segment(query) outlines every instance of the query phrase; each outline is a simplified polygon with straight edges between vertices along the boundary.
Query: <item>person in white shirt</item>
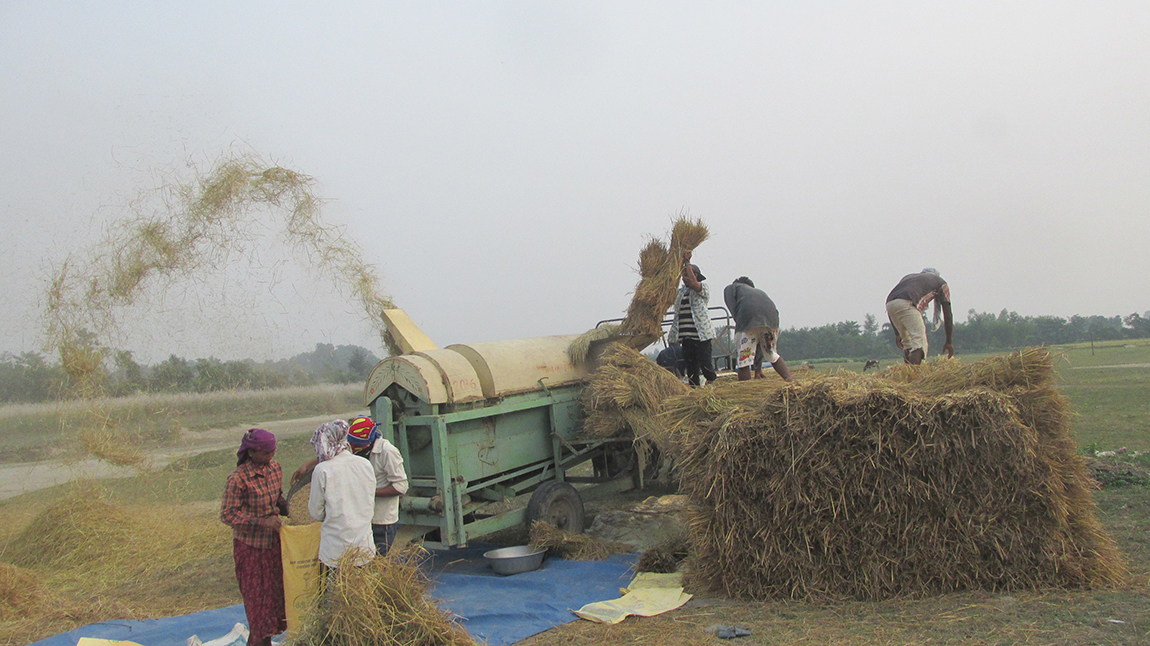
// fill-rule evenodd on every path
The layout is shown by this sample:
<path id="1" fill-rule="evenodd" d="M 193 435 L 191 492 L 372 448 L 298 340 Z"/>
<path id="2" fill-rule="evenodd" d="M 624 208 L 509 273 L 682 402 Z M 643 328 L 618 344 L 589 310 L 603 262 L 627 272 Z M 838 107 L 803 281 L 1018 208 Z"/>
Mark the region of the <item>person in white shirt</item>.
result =
<path id="1" fill-rule="evenodd" d="M 335 568 L 347 549 L 355 549 L 360 552 L 354 564 L 361 565 L 372 559 L 376 552 L 371 529 L 374 507 L 375 473 L 369 460 L 352 454 L 347 438 L 349 426 L 345 421 L 337 419 L 322 425 L 313 432 L 311 442 L 316 451 L 317 461 L 312 477 L 308 510 L 314 519 L 322 522 L 318 559 L 329 568 Z"/>
<path id="2" fill-rule="evenodd" d="M 368 459 L 373 466 L 375 477 L 375 498 L 372 531 L 377 550 L 382 555 L 387 554 L 394 542 L 398 526 L 400 497 L 408 491 L 408 480 L 404 470 L 402 457 L 398 449 L 382 436 L 375 423 L 370 417 L 360 416 L 351 420 L 348 441 L 354 454 Z"/>

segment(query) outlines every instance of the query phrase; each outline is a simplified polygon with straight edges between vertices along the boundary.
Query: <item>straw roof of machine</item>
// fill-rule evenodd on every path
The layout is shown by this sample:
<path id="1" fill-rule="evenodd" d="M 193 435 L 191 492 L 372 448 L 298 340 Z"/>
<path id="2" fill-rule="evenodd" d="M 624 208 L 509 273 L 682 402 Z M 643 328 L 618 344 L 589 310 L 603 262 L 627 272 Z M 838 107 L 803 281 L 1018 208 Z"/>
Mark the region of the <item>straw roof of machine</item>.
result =
<path id="1" fill-rule="evenodd" d="M 870 377 L 849 372 L 812 376 L 784 386 L 774 379 L 723 383 L 687 391 L 668 402 L 661 417 L 677 440 L 680 482 L 693 503 L 689 516 L 692 557 L 688 576 L 693 586 L 737 598 L 756 599 L 823 597 L 865 599 L 926 595 L 967 589 L 1008 590 L 1042 587 L 1088 587 L 1119 583 L 1126 575 L 1119 552 L 1094 515 L 1090 481 L 1070 435 L 1071 410 L 1065 396 L 1054 387 L 1050 353 L 1042 349 L 1031 349 L 970 364 L 945 359 L 919 368 L 901 367 Z"/>

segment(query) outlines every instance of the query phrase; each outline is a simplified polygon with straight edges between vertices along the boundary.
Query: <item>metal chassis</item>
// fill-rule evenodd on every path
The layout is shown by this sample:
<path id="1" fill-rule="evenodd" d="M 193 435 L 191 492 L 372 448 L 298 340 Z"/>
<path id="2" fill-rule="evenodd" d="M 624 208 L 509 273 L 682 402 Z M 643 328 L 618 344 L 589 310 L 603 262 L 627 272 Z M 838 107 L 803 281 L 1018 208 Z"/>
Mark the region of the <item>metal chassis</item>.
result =
<path id="1" fill-rule="evenodd" d="M 413 478 L 408 482 L 411 489 L 436 490 L 435 497 L 404 496 L 401 500 L 401 524 L 424 534 L 439 530 L 439 541 L 424 541 L 428 547 L 466 546 L 470 537 L 483 535 L 527 522 L 526 503 L 505 511 L 495 511 L 493 507 L 533 490 L 543 483 L 551 480 L 591 484 L 578 490 L 584 501 L 635 488 L 630 472 L 609 477 L 607 469 L 593 477 L 567 477 L 567 470 L 601 456 L 604 464 L 611 464 L 612 454 L 633 449 L 630 439 L 587 440 L 562 438 L 556 431 L 555 404 L 577 400 L 581 389 L 545 390 L 483 407 L 439 414 L 438 407 L 429 415 L 401 415 L 393 425 L 391 400 L 385 395 L 372 402 L 372 411 L 389 441 L 396 445 L 404 456 L 410 455 L 408 428 L 422 426 L 429 428 L 434 456 L 434 478 Z M 469 482 L 451 472 L 449 426 L 453 423 L 503 414 L 548 406 L 553 455 L 548 459 L 525 465 L 479 480 Z"/>

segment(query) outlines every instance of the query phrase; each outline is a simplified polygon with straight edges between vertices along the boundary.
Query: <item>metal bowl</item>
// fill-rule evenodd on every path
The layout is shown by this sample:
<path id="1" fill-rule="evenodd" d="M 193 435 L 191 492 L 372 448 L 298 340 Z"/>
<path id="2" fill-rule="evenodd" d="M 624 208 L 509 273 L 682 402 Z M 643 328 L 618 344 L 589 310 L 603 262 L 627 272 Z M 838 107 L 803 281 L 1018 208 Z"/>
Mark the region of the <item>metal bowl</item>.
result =
<path id="1" fill-rule="evenodd" d="M 484 553 L 484 558 L 496 573 L 503 575 L 509 575 L 536 570 L 541 566 L 546 553 L 545 549 L 532 547 L 527 545 L 490 550 Z"/>

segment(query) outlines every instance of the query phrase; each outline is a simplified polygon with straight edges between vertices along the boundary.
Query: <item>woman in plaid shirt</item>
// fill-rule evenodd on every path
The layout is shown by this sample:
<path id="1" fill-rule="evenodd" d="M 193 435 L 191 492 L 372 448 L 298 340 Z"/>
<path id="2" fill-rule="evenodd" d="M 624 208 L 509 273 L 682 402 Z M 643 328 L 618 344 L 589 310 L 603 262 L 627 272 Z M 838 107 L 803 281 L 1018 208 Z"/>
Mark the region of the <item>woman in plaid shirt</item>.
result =
<path id="1" fill-rule="evenodd" d="M 244 436 L 237 454 L 237 467 L 227 480 L 221 508 L 221 520 L 233 528 L 233 548 L 235 571 L 249 626 L 248 646 L 270 646 L 272 636 L 286 630 L 286 619 L 279 529 L 281 525 L 280 515 L 287 515 L 287 504 L 282 494 L 282 469 L 273 459 L 276 447 L 274 434 L 261 429 L 251 429 Z"/>

